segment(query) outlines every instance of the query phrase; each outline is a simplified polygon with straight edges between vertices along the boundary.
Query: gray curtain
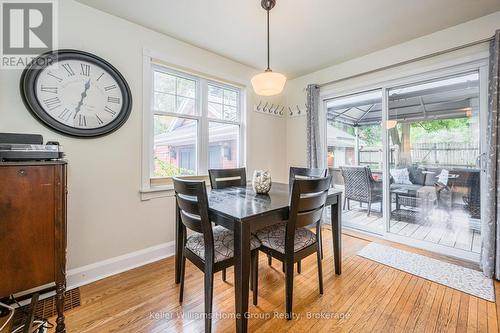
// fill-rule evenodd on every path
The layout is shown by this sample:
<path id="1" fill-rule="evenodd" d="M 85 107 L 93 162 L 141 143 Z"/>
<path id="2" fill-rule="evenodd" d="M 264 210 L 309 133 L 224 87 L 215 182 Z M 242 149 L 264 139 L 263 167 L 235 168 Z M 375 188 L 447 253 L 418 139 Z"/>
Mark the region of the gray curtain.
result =
<path id="1" fill-rule="evenodd" d="M 499 79 L 500 63 L 500 30 L 496 30 L 495 36 L 490 45 L 490 64 L 489 87 L 489 101 L 487 137 L 487 190 L 485 202 L 485 214 L 481 231 L 482 235 L 481 264 L 484 274 L 488 277 L 494 277 L 500 280 L 500 230 L 498 219 L 500 216 L 500 191 L 499 187 L 500 179 L 500 165 L 499 142 L 500 138 L 499 134 L 500 128 L 498 113 L 499 109 L 499 93 L 500 83 Z"/>
<path id="2" fill-rule="evenodd" d="M 320 87 L 315 84 L 309 84 L 306 89 L 307 91 L 306 113 L 307 119 L 307 167 L 312 168 L 317 168 L 321 167 L 323 163 L 322 158 L 322 148 L 320 136 L 319 104 Z"/>

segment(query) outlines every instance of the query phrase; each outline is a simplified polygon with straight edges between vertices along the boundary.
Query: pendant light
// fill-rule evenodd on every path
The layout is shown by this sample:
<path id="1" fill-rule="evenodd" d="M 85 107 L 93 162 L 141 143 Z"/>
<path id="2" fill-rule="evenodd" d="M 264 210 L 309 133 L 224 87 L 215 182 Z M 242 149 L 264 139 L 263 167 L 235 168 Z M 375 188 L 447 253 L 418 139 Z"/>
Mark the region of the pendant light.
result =
<path id="1" fill-rule="evenodd" d="M 256 94 L 263 96 L 271 96 L 279 94 L 283 91 L 284 86 L 286 82 L 286 77 L 282 74 L 274 72 L 270 69 L 269 32 L 269 11 L 276 5 L 276 0 L 262 0 L 261 3 L 262 8 L 267 11 L 267 68 L 264 73 L 256 74 L 251 80 L 252 85 L 254 90 Z"/>

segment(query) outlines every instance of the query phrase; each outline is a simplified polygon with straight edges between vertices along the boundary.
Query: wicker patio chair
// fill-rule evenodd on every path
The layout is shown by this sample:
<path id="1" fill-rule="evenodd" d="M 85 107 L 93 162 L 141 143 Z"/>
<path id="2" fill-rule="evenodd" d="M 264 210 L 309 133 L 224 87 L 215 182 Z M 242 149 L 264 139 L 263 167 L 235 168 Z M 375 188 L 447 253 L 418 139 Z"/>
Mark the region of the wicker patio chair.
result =
<path id="1" fill-rule="evenodd" d="M 371 204 L 379 202 L 382 203 L 382 181 L 376 181 L 373 177 L 370 168 L 365 166 L 344 166 L 340 168 L 344 179 L 345 188 L 344 199 L 344 210 L 347 203 L 348 210 L 350 210 L 350 200 L 356 201 L 362 203 L 367 203 L 368 207 L 368 211 L 367 215 L 370 216 L 371 210 Z M 382 204 L 379 206 L 381 207 L 380 212 L 382 212 Z"/>

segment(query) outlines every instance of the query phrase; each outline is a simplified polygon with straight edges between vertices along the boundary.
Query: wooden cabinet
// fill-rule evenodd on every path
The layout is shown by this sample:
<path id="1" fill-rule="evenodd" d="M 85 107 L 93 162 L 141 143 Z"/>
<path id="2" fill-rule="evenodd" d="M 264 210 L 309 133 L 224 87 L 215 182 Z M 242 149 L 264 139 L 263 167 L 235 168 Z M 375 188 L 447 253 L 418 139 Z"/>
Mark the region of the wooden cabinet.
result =
<path id="1" fill-rule="evenodd" d="M 63 311 L 64 305 L 66 253 L 66 163 L 62 161 L 51 161 L 49 162 L 0 162 L 0 298 L 23 291 L 51 283 L 55 283 L 57 311 L 58 315 L 56 332 L 65 332 Z"/>

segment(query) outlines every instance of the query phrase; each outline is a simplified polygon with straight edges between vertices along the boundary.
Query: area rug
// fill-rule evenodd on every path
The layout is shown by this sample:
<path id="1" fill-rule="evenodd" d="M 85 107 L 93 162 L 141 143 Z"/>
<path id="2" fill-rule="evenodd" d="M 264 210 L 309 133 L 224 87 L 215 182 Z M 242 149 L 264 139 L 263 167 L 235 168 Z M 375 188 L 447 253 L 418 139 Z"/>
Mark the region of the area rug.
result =
<path id="1" fill-rule="evenodd" d="M 493 302 L 495 301 L 495 294 L 492 280 L 485 277 L 481 272 L 445 262 L 424 256 L 375 243 L 371 243 L 358 252 L 358 255 L 377 262 L 449 287 L 486 300 Z"/>

